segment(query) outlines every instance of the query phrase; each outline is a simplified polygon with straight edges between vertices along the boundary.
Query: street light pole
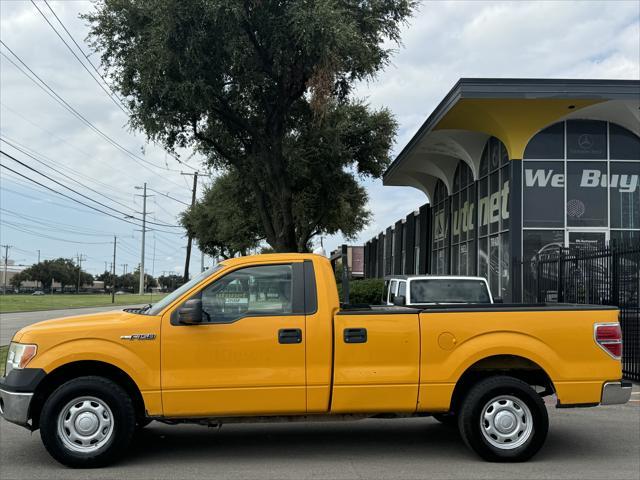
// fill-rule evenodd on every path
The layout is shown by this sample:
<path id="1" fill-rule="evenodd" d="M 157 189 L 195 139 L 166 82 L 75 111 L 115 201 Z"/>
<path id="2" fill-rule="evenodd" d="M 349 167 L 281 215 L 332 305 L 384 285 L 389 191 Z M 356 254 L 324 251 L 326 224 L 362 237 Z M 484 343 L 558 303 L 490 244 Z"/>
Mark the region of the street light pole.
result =
<path id="1" fill-rule="evenodd" d="M 8 258 L 8 249 L 12 247 L 13 246 L 7 245 L 3 245 L 1 246 L 5 249 L 4 262 L 4 266 L 3 287 L 3 294 L 5 294 L 6 296 L 7 280 Z"/>
<path id="2" fill-rule="evenodd" d="M 116 258 L 116 248 L 117 238 L 114 234 L 113 253 L 112 274 L 112 290 L 111 295 L 112 299 L 112 303 L 115 303 L 115 280 Z"/>
<path id="3" fill-rule="evenodd" d="M 142 236 L 141 257 L 139 277 L 139 295 L 144 295 L 145 268 L 144 264 L 145 258 L 145 245 L 146 223 L 146 213 L 147 188 L 147 184 L 145 181 L 143 188 L 143 201 L 142 224 Z"/>

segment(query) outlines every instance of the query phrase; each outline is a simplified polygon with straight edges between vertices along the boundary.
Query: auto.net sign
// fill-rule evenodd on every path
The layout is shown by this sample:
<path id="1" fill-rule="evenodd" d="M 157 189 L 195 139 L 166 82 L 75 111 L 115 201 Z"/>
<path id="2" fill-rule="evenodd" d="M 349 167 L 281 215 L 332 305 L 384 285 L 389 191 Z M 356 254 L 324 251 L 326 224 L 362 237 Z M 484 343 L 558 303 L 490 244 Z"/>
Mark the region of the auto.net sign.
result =
<path id="1" fill-rule="evenodd" d="M 612 174 L 607 182 L 607 174 L 598 169 L 583 169 L 580 179 L 579 186 L 582 188 L 594 188 L 601 187 L 606 188 L 608 184 L 611 188 L 615 188 L 625 193 L 634 193 L 638 187 L 640 180 L 640 175 L 634 174 Z M 525 169 L 525 187 L 537 187 L 544 188 L 548 186 L 552 187 L 563 188 L 565 185 L 565 173 L 558 173 L 553 169 L 542 169 Z"/>

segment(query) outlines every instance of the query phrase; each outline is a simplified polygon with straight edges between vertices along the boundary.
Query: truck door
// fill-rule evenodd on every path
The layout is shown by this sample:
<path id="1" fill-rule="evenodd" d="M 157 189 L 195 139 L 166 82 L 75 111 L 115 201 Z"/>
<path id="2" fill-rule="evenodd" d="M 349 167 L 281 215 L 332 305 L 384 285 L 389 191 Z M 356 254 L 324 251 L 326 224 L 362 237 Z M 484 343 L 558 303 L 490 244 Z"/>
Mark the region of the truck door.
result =
<path id="1" fill-rule="evenodd" d="M 335 341 L 333 390 L 331 406 L 331 411 L 337 413 L 380 412 L 412 412 L 416 410 L 418 393 L 420 350 L 419 318 L 416 313 L 391 313 L 373 310 L 372 313 L 351 312 L 347 310 L 337 313 L 334 322 L 334 337 Z"/>
<path id="2" fill-rule="evenodd" d="M 203 323 L 196 325 L 182 325 L 177 318 L 178 307 L 163 316 L 161 366 L 163 410 L 165 416 L 208 416 L 254 414 L 301 413 L 306 411 L 305 354 L 304 272 L 303 262 L 278 264 L 259 264 L 238 268 L 206 285 L 191 298 L 198 297 L 202 299 Z"/>

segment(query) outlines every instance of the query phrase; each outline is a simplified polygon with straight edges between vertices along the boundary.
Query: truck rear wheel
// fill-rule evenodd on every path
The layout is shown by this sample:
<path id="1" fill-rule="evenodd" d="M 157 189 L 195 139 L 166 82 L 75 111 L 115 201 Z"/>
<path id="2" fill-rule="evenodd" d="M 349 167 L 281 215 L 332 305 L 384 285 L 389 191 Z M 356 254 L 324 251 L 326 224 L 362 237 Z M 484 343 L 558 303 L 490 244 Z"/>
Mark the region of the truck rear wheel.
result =
<path id="1" fill-rule="evenodd" d="M 471 388 L 463 401 L 458 420 L 458 426 L 465 443 L 485 460 L 497 462 L 519 462 L 527 460 L 537 453 L 545 441 L 548 430 L 548 417 L 545 405 L 541 398 L 527 383 L 509 376 L 494 376 L 481 381 Z"/>
<path id="2" fill-rule="evenodd" d="M 130 397 L 122 387 L 107 378 L 94 376 L 86 376 L 71 380 L 58 387 L 45 402 L 40 416 L 40 432 L 43 443 L 48 452 L 59 462 L 70 467 L 89 468 L 103 466 L 112 462 L 125 452 L 132 439 L 136 423 L 134 406 Z"/>

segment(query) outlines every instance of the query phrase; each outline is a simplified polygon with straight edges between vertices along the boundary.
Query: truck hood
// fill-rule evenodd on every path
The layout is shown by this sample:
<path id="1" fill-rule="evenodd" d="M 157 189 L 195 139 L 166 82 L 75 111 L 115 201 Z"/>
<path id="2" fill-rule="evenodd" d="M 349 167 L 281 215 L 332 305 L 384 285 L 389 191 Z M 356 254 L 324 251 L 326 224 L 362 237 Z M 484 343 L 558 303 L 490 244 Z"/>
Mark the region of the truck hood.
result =
<path id="1" fill-rule="evenodd" d="M 112 311 L 102 312 L 47 320 L 35 323 L 27 326 L 18 331 L 14 337 L 14 341 L 24 343 L 37 343 L 38 339 L 50 335 L 75 337 L 82 336 L 86 337 L 91 335 L 92 331 L 98 332 L 107 329 L 112 331 L 121 328 L 125 329 L 141 319 L 149 318 L 148 316 L 131 313 L 123 310 L 114 310 Z"/>

